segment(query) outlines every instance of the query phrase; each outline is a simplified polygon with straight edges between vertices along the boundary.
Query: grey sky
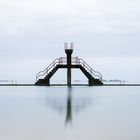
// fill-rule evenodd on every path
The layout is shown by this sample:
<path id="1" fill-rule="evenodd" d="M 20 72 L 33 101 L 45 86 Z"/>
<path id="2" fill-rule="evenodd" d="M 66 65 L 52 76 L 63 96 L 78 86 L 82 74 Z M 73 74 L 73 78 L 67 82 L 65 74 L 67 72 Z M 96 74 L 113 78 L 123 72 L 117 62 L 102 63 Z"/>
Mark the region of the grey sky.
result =
<path id="1" fill-rule="evenodd" d="M 140 34 L 140 7 L 139 9 L 140 1 L 138 0 L 93 0 L 27 0 L 5 0 L 0 2 L 0 55 L 2 67 L 0 73 L 4 79 L 4 73 L 7 79 L 10 76 L 6 76 L 7 71 L 5 69 L 9 68 L 16 69 L 13 67 L 21 65 L 19 64 L 23 62 L 23 68 L 30 60 L 30 62 L 34 68 L 32 71 L 29 63 L 30 71 L 25 73 L 30 75 L 47 66 L 54 58 L 65 55 L 63 51 L 63 42 L 75 42 L 75 55 L 77 55 L 86 58 L 84 59 L 99 57 L 97 58 L 112 57 L 133 57 L 133 59 L 140 56 L 140 42 L 139 38 Z M 101 71 L 102 71 L 106 68 L 102 66 Z M 29 75 L 29 79 L 33 79 Z M 106 72 L 104 75 L 108 75 Z"/>

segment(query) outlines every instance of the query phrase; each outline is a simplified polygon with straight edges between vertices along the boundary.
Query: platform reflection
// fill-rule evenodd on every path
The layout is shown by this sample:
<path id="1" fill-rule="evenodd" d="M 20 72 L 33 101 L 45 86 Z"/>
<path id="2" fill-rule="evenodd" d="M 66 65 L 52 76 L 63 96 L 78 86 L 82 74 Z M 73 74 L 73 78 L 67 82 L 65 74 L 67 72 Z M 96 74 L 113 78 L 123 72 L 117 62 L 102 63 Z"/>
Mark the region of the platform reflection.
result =
<path id="1" fill-rule="evenodd" d="M 89 94 L 85 93 L 80 94 L 75 92 L 74 90 L 73 92 L 73 88 L 69 87 L 67 89 L 67 93 L 63 94 L 57 94 L 55 93 L 52 95 L 47 96 L 47 107 L 48 107 L 62 115 L 63 115 L 63 118 L 65 115 L 65 119 L 64 121 L 66 125 L 69 124 L 71 124 L 73 120 L 73 116 L 74 117 L 78 114 L 80 114 L 80 112 L 84 112 L 85 109 L 91 106 L 93 102 L 92 98 Z"/>

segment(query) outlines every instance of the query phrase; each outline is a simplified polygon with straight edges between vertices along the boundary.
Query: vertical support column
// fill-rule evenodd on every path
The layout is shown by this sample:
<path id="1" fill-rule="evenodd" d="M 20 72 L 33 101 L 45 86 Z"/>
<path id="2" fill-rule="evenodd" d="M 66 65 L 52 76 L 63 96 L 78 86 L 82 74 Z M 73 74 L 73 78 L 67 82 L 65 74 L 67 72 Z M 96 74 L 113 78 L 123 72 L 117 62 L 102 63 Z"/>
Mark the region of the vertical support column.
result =
<path id="1" fill-rule="evenodd" d="M 73 43 L 71 43 L 70 48 L 67 47 L 67 43 L 65 43 L 65 52 L 67 56 L 67 86 L 71 86 L 71 56 L 73 52 Z"/>
<path id="2" fill-rule="evenodd" d="M 67 85 L 70 86 L 71 86 L 71 54 L 69 52 L 67 55 Z"/>

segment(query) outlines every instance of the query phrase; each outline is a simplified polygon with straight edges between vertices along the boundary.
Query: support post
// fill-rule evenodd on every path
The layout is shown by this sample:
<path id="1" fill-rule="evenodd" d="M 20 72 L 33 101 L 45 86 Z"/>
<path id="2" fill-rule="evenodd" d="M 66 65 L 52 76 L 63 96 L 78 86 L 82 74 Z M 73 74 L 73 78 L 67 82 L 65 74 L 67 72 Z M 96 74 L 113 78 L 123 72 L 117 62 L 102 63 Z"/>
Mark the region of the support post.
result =
<path id="1" fill-rule="evenodd" d="M 67 86 L 71 86 L 71 56 L 73 52 L 73 43 L 71 43 L 70 48 L 67 47 L 67 43 L 65 43 L 65 52 L 67 56 Z"/>

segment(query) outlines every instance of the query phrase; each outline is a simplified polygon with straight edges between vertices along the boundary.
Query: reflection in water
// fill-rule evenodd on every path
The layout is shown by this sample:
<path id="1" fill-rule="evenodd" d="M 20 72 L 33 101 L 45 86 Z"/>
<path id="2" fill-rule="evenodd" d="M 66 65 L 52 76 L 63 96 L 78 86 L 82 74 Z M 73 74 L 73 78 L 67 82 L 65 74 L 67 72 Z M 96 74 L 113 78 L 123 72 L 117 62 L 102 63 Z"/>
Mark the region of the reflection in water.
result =
<path id="1" fill-rule="evenodd" d="M 67 124 L 72 122 L 73 116 L 75 114 L 79 113 L 80 111 L 84 111 L 84 109 L 90 105 L 91 105 L 92 101 L 92 99 L 90 95 L 86 93 L 85 94 L 79 93 L 79 94 L 75 92 L 74 92 L 72 87 L 68 87 L 67 93 L 66 93 L 63 95 L 58 94 L 54 93 L 53 95 L 48 95 L 47 98 L 47 107 L 49 107 L 58 112 L 61 114 L 65 115 L 65 123 Z"/>
<path id="2" fill-rule="evenodd" d="M 71 99 L 72 95 L 72 91 L 71 93 L 72 88 L 70 87 L 68 87 L 68 91 L 67 100 L 67 106 L 66 110 L 67 108 L 66 113 L 66 125 L 68 122 L 72 122 L 72 97 Z"/>

